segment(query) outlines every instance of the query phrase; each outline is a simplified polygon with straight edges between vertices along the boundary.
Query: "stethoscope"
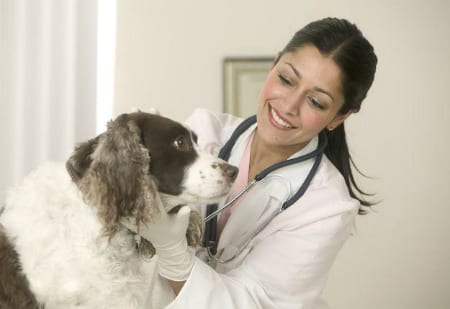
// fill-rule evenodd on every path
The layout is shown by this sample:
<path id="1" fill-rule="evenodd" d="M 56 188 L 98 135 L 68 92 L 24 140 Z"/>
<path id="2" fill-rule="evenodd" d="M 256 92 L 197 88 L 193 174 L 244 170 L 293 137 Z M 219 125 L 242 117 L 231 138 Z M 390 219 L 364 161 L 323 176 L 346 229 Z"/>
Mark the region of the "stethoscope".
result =
<path id="1" fill-rule="evenodd" d="M 215 204 L 211 204 L 207 206 L 205 220 L 204 218 L 205 226 L 203 238 L 203 245 L 207 250 L 209 257 L 221 263 L 225 263 L 235 258 L 239 252 L 238 252 L 231 257 L 224 260 L 215 257 L 217 250 L 217 241 L 216 237 L 217 229 L 217 220 L 211 220 L 218 216 L 221 212 L 235 203 L 237 199 L 247 192 L 258 183 L 264 180 L 270 174 L 275 171 L 284 167 L 296 164 L 310 159 L 315 158 L 314 162 L 304 181 L 295 194 L 284 202 L 277 213 L 272 216 L 256 229 L 253 236 L 260 232 L 276 215 L 285 210 L 293 204 L 303 196 L 310 184 L 319 167 L 324 151 L 327 145 L 327 138 L 325 133 L 319 134 L 319 143 L 316 149 L 304 155 L 281 162 L 271 166 L 265 169 L 255 176 L 253 180 L 246 185 L 238 194 L 220 208 Z M 235 130 L 225 145 L 223 146 L 218 155 L 221 158 L 226 161 L 230 158 L 231 151 L 239 137 L 251 126 L 256 122 L 256 115 L 253 115 L 242 122 Z"/>

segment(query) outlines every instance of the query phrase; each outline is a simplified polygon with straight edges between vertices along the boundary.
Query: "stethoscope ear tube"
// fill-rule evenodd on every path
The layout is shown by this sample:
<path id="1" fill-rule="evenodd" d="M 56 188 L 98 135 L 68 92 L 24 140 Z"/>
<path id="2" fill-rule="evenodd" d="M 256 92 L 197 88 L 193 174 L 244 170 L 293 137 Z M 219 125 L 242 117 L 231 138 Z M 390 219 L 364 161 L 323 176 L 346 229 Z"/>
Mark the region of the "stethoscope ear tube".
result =
<path id="1" fill-rule="evenodd" d="M 203 235 L 203 239 L 202 243 L 203 247 L 207 249 L 210 254 L 214 255 L 216 254 L 217 244 L 217 239 L 216 241 L 217 235 L 217 220 L 211 220 L 205 223 L 205 225 Z M 206 217 L 207 217 L 217 210 L 218 207 L 217 204 L 208 204 L 206 210 Z"/>
<path id="2" fill-rule="evenodd" d="M 326 147 L 328 143 L 327 137 L 325 133 L 319 134 L 319 144 L 318 148 L 314 151 L 298 158 L 297 159 L 303 158 L 303 160 L 297 162 L 304 161 L 315 156 L 316 158 L 306 178 L 302 185 L 292 197 L 283 203 L 282 210 L 285 210 L 293 204 L 302 197 L 308 188 L 311 182 L 319 167 Z"/>

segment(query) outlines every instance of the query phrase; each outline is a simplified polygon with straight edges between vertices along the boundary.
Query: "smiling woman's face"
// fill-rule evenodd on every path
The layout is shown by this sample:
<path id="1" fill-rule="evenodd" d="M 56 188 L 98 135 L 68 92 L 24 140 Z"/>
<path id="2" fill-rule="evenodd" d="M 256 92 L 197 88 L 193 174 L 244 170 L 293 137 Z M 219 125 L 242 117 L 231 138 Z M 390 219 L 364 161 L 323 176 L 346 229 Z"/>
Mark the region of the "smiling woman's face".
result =
<path id="1" fill-rule="evenodd" d="M 258 123 L 257 133 L 262 142 L 271 146 L 281 147 L 290 152 L 294 153 L 305 145 L 325 127 L 334 128 L 343 122 L 351 114 L 338 115 L 338 112 L 343 105 L 343 96 L 340 69 L 330 57 L 322 55 L 317 48 L 311 45 L 307 45 L 289 53 L 284 54 L 270 72 L 263 86 L 259 100 L 257 113 Z"/>

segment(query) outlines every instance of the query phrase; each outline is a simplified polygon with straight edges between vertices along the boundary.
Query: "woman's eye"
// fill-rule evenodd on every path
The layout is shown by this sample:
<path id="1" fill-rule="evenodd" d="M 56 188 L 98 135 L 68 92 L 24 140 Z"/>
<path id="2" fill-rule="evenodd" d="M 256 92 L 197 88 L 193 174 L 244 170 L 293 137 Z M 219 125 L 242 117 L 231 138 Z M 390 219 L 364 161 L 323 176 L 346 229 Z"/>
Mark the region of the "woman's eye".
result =
<path id="1" fill-rule="evenodd" d="M 291 81 L 284 76 L 280 74 L 279 73 L 278 77 L 282 84 L 290 86 L 292 85 Z"/>
<path id="2" fill-rule="evenodd" d="M 309 100 L 313 106 L 319 109 L 324 110 L 325 108 L 325 106 L 316 98 L 312 97 L 308 97 Z"/>

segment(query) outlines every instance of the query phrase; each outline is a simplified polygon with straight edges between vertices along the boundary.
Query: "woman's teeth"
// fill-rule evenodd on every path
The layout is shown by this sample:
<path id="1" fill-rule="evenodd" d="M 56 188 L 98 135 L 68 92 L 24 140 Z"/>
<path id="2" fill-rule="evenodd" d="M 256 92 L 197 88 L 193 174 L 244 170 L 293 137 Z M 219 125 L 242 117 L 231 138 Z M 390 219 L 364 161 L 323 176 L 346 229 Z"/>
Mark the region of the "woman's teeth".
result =
<path id="1" fill-rule="evenodd" d="M 278 125 L 288 128 L 293 128 L 293 126 L 282 119 L 281 119 L 275 111 L 274 109 L 271 109 L 271 113 L 273 118 Z"/>

